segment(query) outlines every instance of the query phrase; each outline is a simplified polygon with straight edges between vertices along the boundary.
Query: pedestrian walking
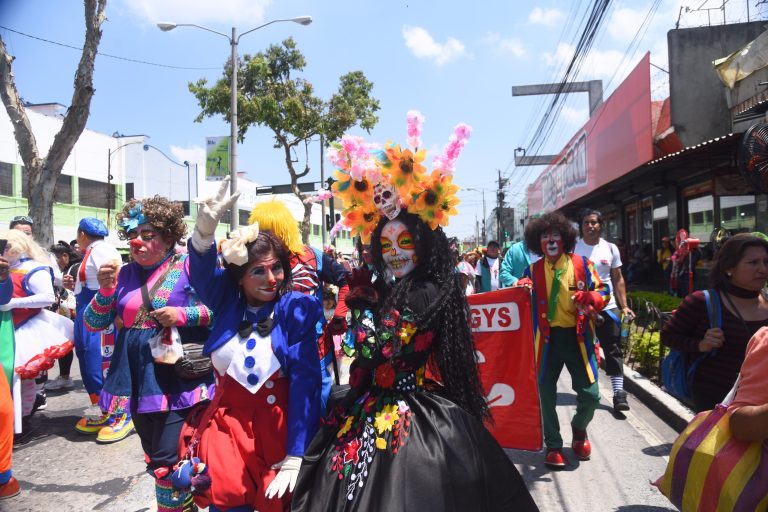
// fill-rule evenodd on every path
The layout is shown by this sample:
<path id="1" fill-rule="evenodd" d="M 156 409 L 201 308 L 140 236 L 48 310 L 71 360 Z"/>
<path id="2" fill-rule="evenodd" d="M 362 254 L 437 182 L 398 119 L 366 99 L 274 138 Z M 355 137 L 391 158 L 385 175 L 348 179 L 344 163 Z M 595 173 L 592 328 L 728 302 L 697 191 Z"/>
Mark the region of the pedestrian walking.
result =
<path id="1" fill-rule="evenodd" d="M 475 272 L 477 283 L 475 289 L 476 293 L 480 293 L 497 290 L 500 286 L 499 278 L 501 261 L 499 257 L 500 245 L 495 241 L 490 241 L 487 245 L 485 253 L 478 261 L 475 268 Z"/>

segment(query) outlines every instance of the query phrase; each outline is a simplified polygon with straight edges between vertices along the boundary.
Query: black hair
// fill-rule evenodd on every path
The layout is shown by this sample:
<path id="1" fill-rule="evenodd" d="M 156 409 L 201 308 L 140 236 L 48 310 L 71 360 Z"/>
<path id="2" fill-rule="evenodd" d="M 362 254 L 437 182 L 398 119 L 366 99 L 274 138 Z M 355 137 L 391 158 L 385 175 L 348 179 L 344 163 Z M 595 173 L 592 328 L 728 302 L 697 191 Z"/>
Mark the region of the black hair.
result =
<path id="1" fill-rule="evenodd" d="M 291 270 L 288 250 L 281 240 L 274 235 L 271 231 L 260 231 L 256 239 L 246 245 L 248 253 L 248 262 L 242 265 L 237 265 L 225 262 L 225 267 L 227 274 L 237 286 L 250 264 L 272 252 L 282 265 L 284 273 L 284 279 L 278 288 L 277 293 L 277 297 L 281 296 L 290 291 L 292 287 L 291 276 Z"/>
<path id="2" fill-rule="evenodd" d="M 75 256 L 75 252 L 70 245 L 66 241 L 59 240 L 56 244 L 51 246 L 49 250 L 51 252 L 57 257 L 67 254 L 71 258 Z"/>
<path id="3" fill-rule="evenodd" d="M 497 241 L 493 240 L 491 242 L 490 240 L 486 246 L 486 248 L 488 248 L 492 246 L 495 246 L 496 248 L 500 248 L 500 244 Z"/>
<path id="4" fill-rule="evenodd" d="M 746 233 L 741 233 L 733 236 L 724 242 L 722 246 L 716 254 L 711 264 L 709 275 L 710 286 L 723 291 L 731 281 L 726 274 L 726 271 L 736 266 L 743 257 L 746 250 L 751 247 L 761 247 L 768 252 L 768 242 L 756 236 Z"/>
<path id="5" fill-rule="evenodd" d="M 579 236 L 583 238 L 583 229 L 582 225 L 585 218 L 592 215 L 596 215 L 599 223 L 602 229 L 603 223 L 603 217 L 601 212 L 597 210 L 593 209 L 586 208 L 579 211 L 577 216 Z"/>
<path id="6" fill-rule="evenodd" d="M 403 211 L 396 218 L 407 227 L 414 239 L 418 264 L 414 270 L 403 278 L 393 282 L 384 277 L 388 275 L 382 256 L 380 237 L 382 230 L 389 220 L 383 217 L 371 236 L 371 248 L 374 269 L 380 277 L 376 282 L 381 298 L 379 311 L 387 311 L 406 303 L 414 284 L 427 281 L 433 283 L 438 289 L 437 295 L 426 310 L 419 314 L 416 322 L 420 329 L 429 329 L 435 334 L 428 365 L 433 374 L 439 375 L 446 397 L 480 420 L 489 418 L 489 410 L 480 381 L 470 322 L 470 310 L 453 259 L 448 240 L 440 227 L 433 231 L 419 216 Z"/>
<path id="7" fill-rule="evenodd" d="M 576 240 L 576 232 L 568 219 L 559 211 L 546 213 L 541 216 L 530 221 L 526 227 L 524 233 L 524 238 L 529 251 L 544 257 L 541 247 L 541 236 L 545 233 L 552 230 L 559 232 L 562 238 L 564 253 L 570 253 L 574 251 Z"/>

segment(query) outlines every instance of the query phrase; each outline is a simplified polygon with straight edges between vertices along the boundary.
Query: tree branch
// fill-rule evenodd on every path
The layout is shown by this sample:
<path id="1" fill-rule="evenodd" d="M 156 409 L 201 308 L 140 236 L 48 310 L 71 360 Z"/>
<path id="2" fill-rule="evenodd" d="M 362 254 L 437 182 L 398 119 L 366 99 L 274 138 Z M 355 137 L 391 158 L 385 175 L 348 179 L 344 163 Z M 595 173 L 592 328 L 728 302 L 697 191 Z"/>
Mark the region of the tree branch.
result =
<path id="1" fill-rule="evenodd" d="M 0 85 L 0 96 L 14 128 L 15 137 L 21 157 L 25 165 L 29 169 L 35 168 L 41 164 L 35 137 L 23 103 L 17 90 L 12 69 L 13 57 L 8 54 L 4 41 L 0 38 Z"/>

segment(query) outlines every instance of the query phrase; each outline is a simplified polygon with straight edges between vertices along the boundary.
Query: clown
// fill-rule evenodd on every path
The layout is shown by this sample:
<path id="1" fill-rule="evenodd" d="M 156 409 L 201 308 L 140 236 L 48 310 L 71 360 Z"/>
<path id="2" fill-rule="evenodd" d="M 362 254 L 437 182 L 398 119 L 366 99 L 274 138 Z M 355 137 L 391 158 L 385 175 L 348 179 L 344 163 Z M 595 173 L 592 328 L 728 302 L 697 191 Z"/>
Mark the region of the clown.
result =
<path id="1" fill-rule="evenodd" d="M 585 431 L 599 402 L 597 362 L 598 347 L 594 332 L 593 320 L 607 302 L 610 292 L 600 280 L 591 262 L 586 258 L 572 254 L 577 235 L 568 220 L 560 212 L 552 212 L 532 220 L 525 230 L 526 245 L 543 258 L 527 268 L 517 286 L 531 286 L 535 337 L 535 345 L 545 442 L 547 450 L 545 463 L 552 468 L 563 468 L 566 464 L 562 451 L 563 444 L 556 411 L 557 381 L 564 365 L 568 368 L 577 396 L 576 413 L 571 423 L 573 434 L 572 448 L 580 460 L 589 460 L 592 447 Z"/>
<path id="2" fill-rule="evenodd" d="M 292 503 L 293 511 L 442 510 L 537 510 L 518 472 L 482 423 L 489 413 L 476 365 L 466 299 L 455 269 L 450 245 L 440 225 L 446 224 L 453 202 L 448 193 L 444 176 L 438 172 L 430 179 L 423 175 L 424 151 L 390 146 L 378 165 L 361 179 L 384 179 L 391 195 L 379 194 L 374 226 L 354 225 L 369 222 L 355 215 L 356 199 L 343 191 L 354 188 L 354 183 L 340 193 L 353 232 L 369 233 L 375 285 L 366 266 L 353 272 L 346 301 L 351 313 L 355 358 L 350 371 L 351 390 L 331 412 L 305 455 Z M 430 375 L 440 375 L 441 384 L 426 378 L 428 365 Z M 361 167 L 349 162 L 351 170 Z"/>

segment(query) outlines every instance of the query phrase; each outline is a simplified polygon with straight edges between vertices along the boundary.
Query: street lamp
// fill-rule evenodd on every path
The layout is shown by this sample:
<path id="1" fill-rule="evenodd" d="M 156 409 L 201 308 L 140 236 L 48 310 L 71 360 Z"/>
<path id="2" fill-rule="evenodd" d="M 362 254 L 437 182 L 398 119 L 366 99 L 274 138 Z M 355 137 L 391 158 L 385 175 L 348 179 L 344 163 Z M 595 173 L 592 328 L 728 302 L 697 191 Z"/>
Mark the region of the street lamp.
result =
<path id="1" fill-rule="evenodd" d="M 191 202 L 191 186 L 190 169 L 191 165 L 189 161 L 186 160 L 182 163 L 177 162 L 171 158 L 160 149 L 152 145 L 148 144 L 144 144 L 142 149 L 146 152 L 151 148 L 155 150 L 165 157 L 169 161 L 174 164 L 180 166 L 185 166 L 187 170 L 188 192 L 188 210 L 187 214 L 190 216 L 192 215 Z"/>
<path id="2" fill-rule="evenodd" d="M 486 242 L 486 207 L 484 191 L 487 189 L 481 188 L 463 187 L 465 191 L 473 191 L 482 193 L 483 214 L 482 223 L 482 240 L 483 246 Z"/>
<path id="3" fill-rule="evenodd" d="M 166 22 L 157 23 L 158 28 L 165 32 L 184 26 L 195 27 L 227 38 L 231 46 L 231 63 L 232 67 L 231 84 L 230 147 L 230 174 L 231 178 L 230 193 L 235 194 L 237 190 L 237 172 L 236 159 L 237 153 L 236 149 L 237 143 L 237 66 L 238 62 L 237 51 L 237 46 L 241 37 L 269 25 L 280 22 L 294 22 L 305 26 L 312 23 L 312 16 L 301 16 L 293 18 L 273 20 L 237 35 L 236 27 L 232 27 L 230 36 L 224 33 L 196 24 L 181 24 Z M 230 233 L 238 228 L 239 218 L 239 210 L 236 203 L 231 214 Z"/>

